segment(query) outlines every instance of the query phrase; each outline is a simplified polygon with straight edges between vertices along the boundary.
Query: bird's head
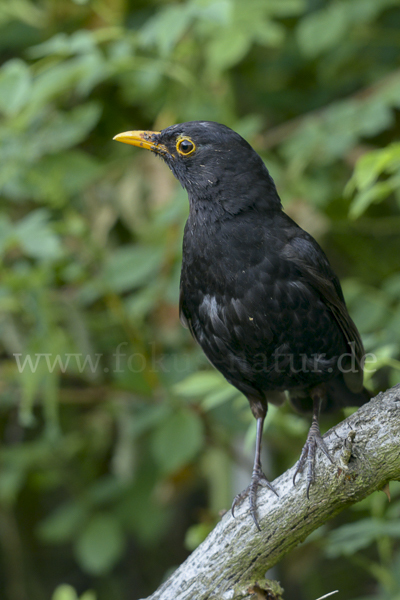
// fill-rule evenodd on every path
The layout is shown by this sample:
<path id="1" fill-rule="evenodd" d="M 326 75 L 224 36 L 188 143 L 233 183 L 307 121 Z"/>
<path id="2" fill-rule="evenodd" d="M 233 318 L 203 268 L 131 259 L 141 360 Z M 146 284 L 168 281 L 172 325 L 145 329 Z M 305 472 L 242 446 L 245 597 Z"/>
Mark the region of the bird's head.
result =
<path id="1" fill-rule="evenodd" d="M 212 201 L 221 205 L 227 212 L 236 213 L 259 204 L 265 208 L 280 207 L 280 201 L 273 181 L 261 158 L 241 136 L 226 126 L 215 122 L 203 121 L 193 121 L 171 126 L 159 132 L 149 131 L 128 131 L 115 136 L 114 140 L 151 150 L 163 159 L 184 188 L 188 191 L 189 199 L 192 205 L 200 201 Z"/>

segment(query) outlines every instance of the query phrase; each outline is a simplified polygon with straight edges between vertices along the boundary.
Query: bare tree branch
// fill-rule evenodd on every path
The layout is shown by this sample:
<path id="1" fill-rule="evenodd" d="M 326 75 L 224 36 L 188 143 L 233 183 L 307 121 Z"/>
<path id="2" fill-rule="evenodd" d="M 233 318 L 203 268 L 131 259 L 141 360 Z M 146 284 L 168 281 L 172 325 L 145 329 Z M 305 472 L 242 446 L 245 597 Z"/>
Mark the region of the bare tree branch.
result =
<path id="1" fill-rule="evenodd" d="M 279 498 L 264 488 L 258 493 L 258 514 L 262 532 L 257 532 L 248 510 L 248 503 L 244 502 L 237 510 L 235 520 L 228 512 L 207 538 L 172 575 L 148 600 L 231 600 L 249 595 L 249 587 L 258 597 L 265 582 L 265 573 L 313 531 L 337 513 L 383 487 L 391 480 L 400 480 L 400 384 L 369 402 L 348 418 L 329 431 L 324 438 L 337 464 L 332 466 L 319 450 L 317 460 L 317 485 L 313 485 L 309 502 L 306 497 L 305 476 L 300 476 L 295 487 L 292 482 L 294 467 L 275 480 L 273 484 L 279 494 Z"/>

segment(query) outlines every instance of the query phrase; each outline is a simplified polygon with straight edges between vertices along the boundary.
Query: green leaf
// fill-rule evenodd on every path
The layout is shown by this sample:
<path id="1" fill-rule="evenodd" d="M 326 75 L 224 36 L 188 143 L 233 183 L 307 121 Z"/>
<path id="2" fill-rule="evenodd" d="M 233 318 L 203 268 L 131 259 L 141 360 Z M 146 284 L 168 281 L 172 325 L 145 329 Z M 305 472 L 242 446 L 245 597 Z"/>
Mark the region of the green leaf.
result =
<path id="1" fill-rule="evenodd" d="M 86 507 L 79 503 L 75 502 L 71 502 L 62 505 L 49 515 L 45 520 L 40 523 L 37 531 L 40 538 L 47 543 L 63 543 L 73 540 L 75 535 L 83 525 L 87 514 Z"/>
<path id="2" fill-rule="evenodd" d="M 266 46 L 277 47 L 283 43 L 285 39 L 285 29 L 279 24 L 272 21 L 267 21 L 259 24 L 254 33 L 254 41 Z"/>
<path id="3" fill-rule="evenodd" d="M 0 500 L 2 504 L 8 506 L 14 504 L 25 482 L 25 471 L 15 464 L 8 466 L 3 466 L 0 473 Z"/>
<path id="4" fill-rule="evenodd" d="M 69 36 L 64 33 L 59 33 L 47 40 L 43 43 L 29 48 L 28 55 L 32 58 L 41 58 L 45 56 L 52 56 L 56 55 L 69 56 L 75 54 L 90 52 L 95 48 L 94 36 L 92 32 L 84 30 L 78 30 Z"/>
<path id="5" fill-rule="evenodd" d="M 189 410 L 183 409 L 167 417 L 163 423 L 156 429 L 153 435 L 152 444 L 153 455 L 163 471 L 166 473 L 171 473 L 179 469 L 192 460 L 202 447 L 204 439 L 203 426 L 201 420 L 197 414 Z"/>
<path id="6" fill-rule="evenodd" d="M 221 26 L 226 26 L 230 22 L 232 11 L 232 0 L 192 0 L 191 4 L 193 5 L 194 11 L 199 18 L 202 27 L 206 24 Z"/>
<path id="7" fill-rule="evenodd" d="M 145 287 L 140 290 L 137 290 L 128 297 L 126 299 L 124 303 L 128 314 L 133 323 L 141 320 L 154 309 L 154 307 L 159 301 L 161 293 L 159 280 L 154 282 L 150 283 Z"/>
<path id="8" fill-rule="evenodd" d="M 400 297 L 400 273 L 396 273 L 387 278 L 383 283 L 382 288 L 386 294 L 387 294 L 394 300 L 398 300 Z"/>
<path id="9" fill-rule="evenodd" d="M 178 383 L 173 388 L 174 392 L 179 395 L 186 398 L 191 399 L 198 397 L 202 397 L 202 408 L 205 410 L 210 410 L 238 396 L 238 391 L 226 381 L 224 377 L 216 371 L 205 371 L 196 373 L 190 375 Z"/>
<path id="10" fill-rule="evenodd" d="M 62 584 L 57 587 L 52 596 L 52 600 L 78 600 L 77 594 L 74 588 L 67 584 Z M 94 591 L 88 590 L 80 596 L 79 600 L 96 600 L 96 595 Z"/>
<path id="11" fill-rule="evenodd" d="M 96 600 L 97 596 L 95 592 L 92 590 L 88 590 L 82 594 L 79 599 L 80 600 Z"/>
<path id="12" fill-rule="evenodd" d="M 207 47 L 209 64 L 215 69 L 220 70 L 226 69 L 239 62 L 245 55 L 249 49 L 251 44 L 251 40 L 247 34 L 239 29 L 230 29 L 225 32 L 222 32 L 220 36 L 212 41 Z"/>
<path id="13" fill-rule="evenodd" d="M 87 572 L 94 575 L 100 575 L 110 571 L 120 558 L 124 550 L 125 544 L 124 536 L 120 525 L 116 518 L 111 514 L 107 513 L 99 513 L 93 516 L 83 529 L 75 545 L 75 555 L 81 567 Z"/>
<path id="14" fill-rule="evenodd" d="M 225 390 L 227 384 L 222 375 L 215 371 L 204 371 L 196 373 L 190 375 L 174 386 L 174 391 L 179 395 L 185 397 L 198 397 L 210 392 L 219 391 L 222 385 Z"/>
<path id="15" fill-rule="evenodd" d="M 226 385 L 220 389 L 213 391 L 205 396 L 202 402 L 202 406 L 204 410 L 209 410 L 214 408 L 232 399 L 238 395 L 237 389 L 230 385 L 226 381 Z"/>
<path id="16" fill-rule="evenodd" d="M 297 30 L 297 40 L 301 50 L 306 57 L 315 57 L 324 52 L 338 45 L 346 33 L 350 23 L 349 12 L 345 3 L 341 2 L 335 2 L 318 11 L 314 11 L 300 21 Z"/>
<path id="17" fill-rule="evenodd" d="M 358 108 L 357 127 L 357 132 L 361 135 L 368 137 L 372 137 L 389 128 L 393 124 L 395 117 L 392 108 L 393 104 L 388 102 L 383 98 L 378 95 L 377 97 L 368 102 L 360 103 Z"/>
<path id="18" fill-rule="evenodd" d="M 95 56 L 89 54 L 77 56 L 66 61 L 51 65 L 34 79 L 29 107 L 29 115 L 35 115 L 44 106 L 52 100 L 65 93 L 70 95 L 76 86 L 87 77 L 91 78 L 93 71 Z"/>
<path id="19" fill-rule="evenodd" d="M 67 112 L 59 112 L 49 118 L 40 131 L 38 142 L 46 152 L 53 153 L 74 146 L 83 141 L 99 120 L 101 113 L 101 108 L 99 104 L 95 102 L 87 102 Z"/>
<path id="20" fill-rule="evenodd" d="M 190 526 L 186 532 L 184 542 L 186 548 L 190 551 L 195 550 L 206 538 L 212 530 L 215 525 L 211 522 L 205 522 Z"/>
<path id="21" fill-rule="evenodd" d="M 268 8 L 271 14 L 277 17 L 287 17 L 296 15 L 301 14 L 306 10 L 306 4 L 305 0 L 269 0 L 268 4 Z"/>
<path id="22" fill-rule="evenodd" d="M 346 194 L 349 195 L 358 190 L 352 202 L 349 214 L 351 218 L 356 218 L 362 214 L 372 203 L 376 203 L 382 201 L 394 191 L 400 189 L 400 144 L 396 143 L 390 145 L 385 148 L 369 152 L 360 157 L 355 167 L 353 175 L 346 187 Z M 380 176 L 385 173 L 394 174 L 383 181 L 377 181 Z"/>
<path id="23" fill-rule="evenodd" d="M 154 17 L 148 20 L 140 33 L 140 43 L 144 46 L 157 45 L 162 56 L 168 55 L 176 44 L 180 39 L 191 22 L 193 17 L 193 11 L 191 6 L 189 4 L 176 6 L 174 5 L 167 6 L 157 12 Z"/>
<path id="24" fill-rule="evenodd" d="M 75 589 L 71 586 L 67 584 L 62 584 L 57 587 L 52 596 L 52 600 L 78 600 L 78 597 L 76 592 Z"/>
<path id="25" fill-rule="evenodd" d="M 58 259 L 62 255 L 60 242 L 57 236 L 51 230 L 49 223 L 50 214 L 42 208 L 32 212 L 18 222 L 15 226 L 14 233 L 25 253 L 29 256 L 33 258 L 41 259 L 50 261 Z"/>
<path id="26" fill-rule="evenodd" d="M 135 414 L 135 418 L 131 425 L 132 431 L 132 435 L 136 437 L 142 435 L 143 433 L 152 429 L 168 416 L 169 408 L 165 402 L 161 404 L 153 405 L 147 405 Z"/>
<path id="27" fill-rule="evenodd" d="M 12 235 L 13 225 L 7 214 L 1 214 L 0 217 L 0 253 L 3 253 L 5 249 L 6 249 Z"/>
<path id="28" fill-rule="evenodd" d="M 231 504 L 231 492 L 232 476 L 233 472 L 231 466 L 231 458 L 227 452 L 222 448 L 208 446 L 205 450 L 202 456 L 201 463 L 201 469 L 203 476 L 207 481 L 208 494 L 210 510 L 216 515 L 225 508 Z"/>
<path id="29" fill-rule="evenodd" d="M 326 554 L 331 558 L 335 558 L 342 555 L 346 556 L 350 556 L 361 549 L 367 547 L 372 543 L 381 537 L 386 535 L 395 538 L 400 538 L 400 522 L 396 521 L 387 521 L 383 519 L 373 518 L 367 518 L 347 525 L 343 525 L 329 534 L 326 549 Z"/>
<path id="30" fill-rule="evenodd" d="M 387 182 L 379 182 L 372 187 L 365 189 L 358 194 L 356 196 L 352 202 L 349 212 L 349 218 L 355 219 L 362 215 L 371 204 L 381 201 L 388 197 L 392 191 L 391 185 Z"/>
<path id="31" fill-rule="evenodd" d="M 72 197 L 85 189 L 101 175 L 101 165 L 93 158 L 85 152 L 76 149 L 56 154 L 51 154 L 43 157 L 38 164 L 27 170 L 25 180 L 20 182 L 19 193 L 24 196 L 31 197 L 41 203 L 47 203 L 57 207 L 65 205 Z"/>
<path id="32" fill-rule="evenodd" d="M 26 63 L 19 59 L 12 59 L 4 64 L 0 70 L 0 109 L 5 115 L 10 116 L 17 114 L 30 100 L 31 78 L 29 67 Z"/>
<path id="33" fill-rule="evenodd" d="M 360 189 L 364 189 L 371 186 L 377 179 L 379 175 L 387 169 L 393 166 L 397 166 L 400 170 L 400 144 L 396 143 L 382 149 L 368 152 L 359 158 L 356 165 L 353 176 L 356 186 Z"/>
<path id="34" fill-rule="evenodd" d="M 147 282 L 150 278 L 154 277 L 161 266 L 163 255 L 162 249 L 158 247 L 135 245 L 126 245 L 113 252 L 106 262 L 103 279 L 106 286 L 116 292 L 120 293 L 140 286 Z"/>

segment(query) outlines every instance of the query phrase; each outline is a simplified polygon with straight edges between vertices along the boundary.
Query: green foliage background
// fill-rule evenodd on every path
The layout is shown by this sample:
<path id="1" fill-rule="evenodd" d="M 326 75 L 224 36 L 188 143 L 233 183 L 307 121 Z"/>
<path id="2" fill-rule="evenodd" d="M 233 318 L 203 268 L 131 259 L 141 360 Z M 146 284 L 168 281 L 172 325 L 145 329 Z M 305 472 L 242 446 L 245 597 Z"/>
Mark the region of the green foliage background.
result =
<path id="1" fill-rule="evenodd" d="M 158 129 L 184 120 L 203 119 L 222 121 L 244 135 L 264 158 L 277 184 L 286 210 L 322 243 L 342 281 L 349 308 L 364 338 L 366 349 L 377 357 L 367 383 L 375 391 L 400 382 L 400 64 L 400 0 L 56 0 L 2 0 L 0 7 L 0 237 L 1 267 L 0 298 L 0 426 L 3 443 L 0 452 L 0 597 L 9 600 L 86 600 L 135 600 L 151 593 L 165 576 L 205 537 L 236 492 L 233 476 L 242 463 L 249 477 L 255 426 L 245 400 L 210 367 L 178 321 L 177 307 L 182 231 L 188 209 L 186 197 L 165 166 L 152 155 L 112 142 L 114 134 L 129 129 Z M 280 565 L 276 574 L 290 599 L 312 600 L 339 587 L 341 599 L 393 600 L 400 597 L 399 503 L 377 493 L 322 528 Z M 268 473 L 273 477 L 296 461 L 309 424 L 286 407 L 270 411 L 265 435 L 272 461 Z"/>

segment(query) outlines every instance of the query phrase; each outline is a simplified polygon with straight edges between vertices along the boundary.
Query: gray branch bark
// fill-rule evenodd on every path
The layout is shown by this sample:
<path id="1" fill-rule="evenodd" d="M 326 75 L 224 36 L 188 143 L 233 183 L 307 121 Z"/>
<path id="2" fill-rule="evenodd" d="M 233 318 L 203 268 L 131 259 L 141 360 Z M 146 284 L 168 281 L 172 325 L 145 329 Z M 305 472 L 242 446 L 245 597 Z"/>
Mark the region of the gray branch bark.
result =
<path id="1" fill-rule="evenodd" d="M 244 501 L 235 511 L 235 520 L 228 512 L 207 538 L 148 600 L 231 600 L 249 595 L 249 588 L 256 592 L 257 597 L 264 597 L 256 591 L 265 581 L 265 573 L 313 531 L 340 511 L 382 488 L 391 480 L 400 480 L 400 384 L 373 399 L 348 418 L 329 431 L 323 438 L 337 464 L 332 465 L 318 449 L 316 465 L 317 484 L 312 487 L 309 500 L 307 500 L 305 474 L 299 475 L 295 487 L 292 482 L 294 467 L 272 482 L 279 494 L 279 498 L 264 488 L 259 489 L 257 504 L 261 533 L 257 532 L 248 510 L 248 502 Z"/>

